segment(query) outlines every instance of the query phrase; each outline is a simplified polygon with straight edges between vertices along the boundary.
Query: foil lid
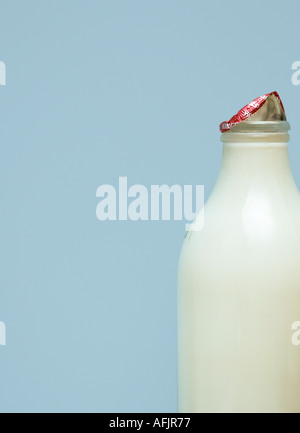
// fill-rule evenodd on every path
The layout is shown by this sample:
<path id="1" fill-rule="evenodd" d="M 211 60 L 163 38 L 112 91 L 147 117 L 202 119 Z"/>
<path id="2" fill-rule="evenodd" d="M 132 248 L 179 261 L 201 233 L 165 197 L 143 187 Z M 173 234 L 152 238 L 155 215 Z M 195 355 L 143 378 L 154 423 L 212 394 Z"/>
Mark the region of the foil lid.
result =
<path id="1" fill-rule="evenodd" d="M 228 121 L 222 122 L 220 125 L 220 131 L 223 133 L 228 131 L 238 124 L 242 122 L 252 122 L 265 121 L 269 122 L 274 121 L 286 121 L 286 117 L 284 108 L 281 100 L 278 93 L 275 91 L 264 95 L 257 98 L 245 106 L 235 115 Z"/>

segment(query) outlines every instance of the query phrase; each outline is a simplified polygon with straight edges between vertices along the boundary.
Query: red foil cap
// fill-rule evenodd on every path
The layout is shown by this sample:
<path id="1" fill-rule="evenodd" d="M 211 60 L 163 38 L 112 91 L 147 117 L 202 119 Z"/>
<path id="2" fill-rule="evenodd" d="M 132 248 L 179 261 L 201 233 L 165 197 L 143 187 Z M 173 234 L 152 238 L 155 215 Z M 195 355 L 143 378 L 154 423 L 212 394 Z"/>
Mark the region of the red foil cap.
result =
<path id="1" fill-rule="evenodd" d="M 223 133 L 228 131 L 241 122 L 246 120 L 255 113 L 263 106 L 268 99 L 270 97 L 279 103 L 281 114 L 276 113 L 276 115 L 272 117 L 265 118 L 262 120 L 271 121 L 286 120 L 285 111 L 281 100 L 278 93 L 275 91 L 264 95 L 257 98 L 245 106 L 235 115 L 228 121 L 222 122 L 220 125 L 220 131 Z"/>

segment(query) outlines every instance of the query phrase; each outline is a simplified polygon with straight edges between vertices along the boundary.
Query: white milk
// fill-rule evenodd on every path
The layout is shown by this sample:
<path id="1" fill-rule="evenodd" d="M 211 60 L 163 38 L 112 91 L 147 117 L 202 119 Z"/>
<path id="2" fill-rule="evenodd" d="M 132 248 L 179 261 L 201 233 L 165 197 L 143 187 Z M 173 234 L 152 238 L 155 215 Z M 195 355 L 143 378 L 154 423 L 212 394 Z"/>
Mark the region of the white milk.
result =
<path id="1" fill-rule="evenodd" d="M 184 241 L 179 264 L 178 305 L 179 412 L 300 412 L 300 346 L 295 345 L 300 339 L 292 328 L 293 323 L 300 320 L 300 196 L 294 181 L 289 164 L 287 122 L 271 122 L 257 122 L 260 132 L 228 132 L 221 135 L 224 142 L 222 166 L 218 180 L 211 196 L 205 206 L 203 230 L 188 233 Z"/>

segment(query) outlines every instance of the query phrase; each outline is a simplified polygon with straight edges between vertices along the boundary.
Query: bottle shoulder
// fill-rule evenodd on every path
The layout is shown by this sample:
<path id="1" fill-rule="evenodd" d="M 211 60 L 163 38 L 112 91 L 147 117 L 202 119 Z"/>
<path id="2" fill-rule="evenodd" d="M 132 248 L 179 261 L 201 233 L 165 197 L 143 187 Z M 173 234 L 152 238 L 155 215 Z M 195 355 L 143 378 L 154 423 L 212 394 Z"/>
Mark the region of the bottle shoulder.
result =
<path id="1" fill-rule="evenodd" d="M 279 193 L 272 196 L 263 194 L 262 191 L 249 190 L 248 194 L 242 199 L 238 197 L 232 197 L 227 201 L 212 195 L 201 211 L 202 227 L 196 224 L 198 216 L 191 226 L 191 230 L 186 233 L 182 248 L 181 257 L 194 255 L 201 258 L 205 261 L 212 259 L 221 261 L 226 256 L 252 256 L 261 257 L 261 260 L 273 260 L 274 256 L 288 256 L 300 260 L 300 197 L 299 193 L 283 196 Z"/>

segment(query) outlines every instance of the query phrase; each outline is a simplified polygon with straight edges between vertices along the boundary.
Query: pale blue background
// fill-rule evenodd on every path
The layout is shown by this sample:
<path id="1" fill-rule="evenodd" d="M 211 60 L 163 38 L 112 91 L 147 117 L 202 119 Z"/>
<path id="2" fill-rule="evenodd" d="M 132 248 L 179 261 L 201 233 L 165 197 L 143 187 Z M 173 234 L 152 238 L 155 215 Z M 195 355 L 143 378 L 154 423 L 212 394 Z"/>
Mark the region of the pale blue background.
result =
<path id="1" fill-rule="evenodd" d="M 175 412 L 177 408 L 176 307 L 176 277 L 178 257 L 184 234 L 184 222 L 101 222 L 96 219 L 96 188 L 103 183 L 117 184 L 118 176 L 128 176 L 128 184 L 204 184 L 207 198 L 215 182 L 221 159 L 218 125 L 255 97 L 276 89 L 282 97 L 292 127 L 290 152 L 293 172 L 300 186 L 300 88 L 291 84 L 291 63 L 300 59 L 299 42 L 300 1 L 205 2 L 193 0 L 58 0 L 0 0 L 0 59 L 7 65 L 7 87 L 0 87 L 0 124 L 1 226 L 0 319 L 7 324 L 7 347 L 0 347 L 0 411 L 26 411 Z"/>

